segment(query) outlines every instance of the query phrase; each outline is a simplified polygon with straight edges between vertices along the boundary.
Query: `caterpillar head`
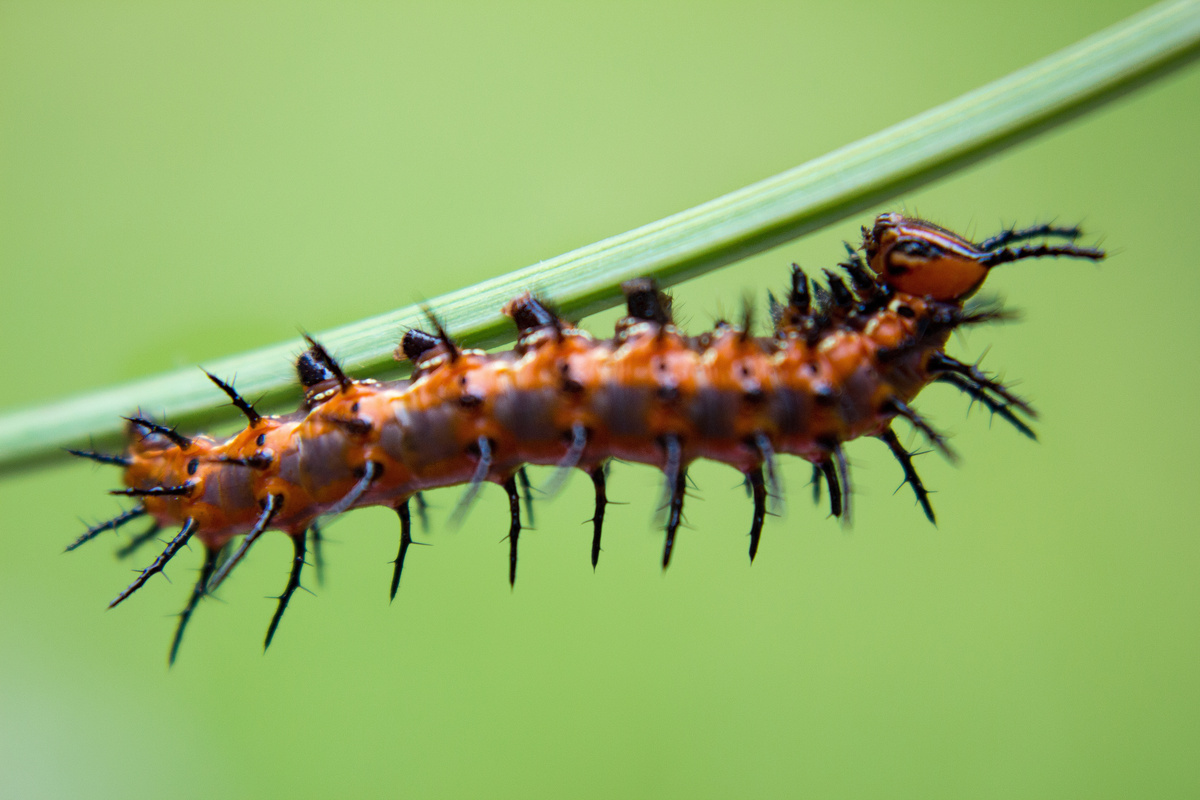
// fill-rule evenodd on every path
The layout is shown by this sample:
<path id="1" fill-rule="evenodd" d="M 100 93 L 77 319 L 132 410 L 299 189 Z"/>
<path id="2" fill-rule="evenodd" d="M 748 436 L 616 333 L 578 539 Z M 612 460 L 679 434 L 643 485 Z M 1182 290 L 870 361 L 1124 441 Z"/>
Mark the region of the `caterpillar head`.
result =
<path id="1" fill-rule="evenodd" d="M 878 216 L 871 231 L 863 229 L 867 261 L 881 283 L 899 292 L 932 300 L 958 303 L 973 294 L 982 284 L 991 268 L 1004 263 L 1044 257 L 1067 257 L 1098 261 L 1105 257 L 1105 252 L 1097 248 L 1079 246 L 1074 243 L 1083 233 L 1078 226 L 1065 227 L 1043 224 L 1023 229 L 1008 228 L 980 243 L 975 243 L 929 222 L 891 213 Z M 1066 240 L 1059 245 L 1046 240 Z M 1042 240 L 1041 243 L 1025 244 L 1033 240 Z"/>
<path id="2" fill-rule="evenodd" d="M 968 240 L 928 222 L 894 213 L 878 216 L 871 231 L 864 228 L 864 247 L 868 263 L 883 284 L 899 292 L 941 301 L 957 301 L 967 298 L 976 291 L 986 278 L 990 265 L 987 261 L 992 254 L 982 250 Z"/>

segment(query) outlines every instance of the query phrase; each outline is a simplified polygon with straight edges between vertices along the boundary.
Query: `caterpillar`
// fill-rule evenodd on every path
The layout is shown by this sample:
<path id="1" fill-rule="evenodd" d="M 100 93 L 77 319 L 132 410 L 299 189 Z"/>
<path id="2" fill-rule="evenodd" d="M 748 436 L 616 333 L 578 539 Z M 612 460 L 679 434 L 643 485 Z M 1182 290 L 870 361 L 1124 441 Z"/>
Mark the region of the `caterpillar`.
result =
<path id="1" fill-rule="evenodd" d="M 121 455 L 71 449 L 74 455 L 123 468 L 124 488 L 112 491 L 136 503 L 117 517 L 89 528 L 67 547 L 68 551 L 144 516 L 153 524 L 117 552 L 126 556 L 167 529 L 179 528 L 160 554 L 108 606 L 114 607 L 133 595 L 193 538 L 204 545 L 204 563 L 179 618 L 168 656 L 174 664 L 188 622 L 203 597 L 217 589 L 266 530 L 284 531 L 293 541 L 294 562 L 264 639 L 268 648 L 306 564 L 310 540 L 320 569 L 320 520 L 363 506 L 384 505 L 396 510 L 401 539 L 389 590 L 394 599 L 412 539 L 410 503 L 423 515 L 422 491 L 465 484 L 455 515 L 462 514 L 486 482 L 500 484 L 509 500 L 508 579 L 516 584 L 522 493 L 530 501 L 526 465 L 554 466 L 553 486 L 574 469 L 585 471 L 595 487 L 591 564 L 598 562 L 606 505 L 606 466 L 615 459 L 654 466 L 664 472 L 666 516 L 662 568 L 669 566 L 682 517 L 688 466 L 699 458 L 720 462 L 742 472 L 753 504 L 749 533 L 749 558 L 756 558 L 770 499 L 780 495 L 777 457 L 796 455 L 812 464 L 814 489 L 826 486 L 832 515 L 849 518 L 852 492 L 844 446 L 861 437 L 877 437 L 889 448 L 928 520 L 936 521 L 929 494 L 892 425 L 900 417 L 951 460 L 955 456 L 945 438 L 910 403 L 924 387 L 935 381 L 952 385 L 1032 439 L 1033 408 L 996 378 L 944 352 L 951 331 L 1005 318 L 999 306 L 967 302 L 997 265 L 1049 256 L 1101 260 L 1103 250 L 1077 246 L 1079 227 L 1010 228 L 978 243 L 921 219 L 890 213 L 879 216 L 835 272 L 825 269 L 822 285 L 794 264 L 785 302 L 768 294 L 773 333 L 753 336 L 749 304 L 740 325 L 722 322 L 700 336 L 688 336 L 673 322 L 671 300 L 650 278 L 624 283 L 627 308 L 611 339 L 595 339 L 528 292 L 503 307 L 519 331 L 514 349 L 493 354 L 460 347 L 431 314 L 431 331 L 407 330 L 395 356 L 412 364 L 410 378 L 391 382 L 352 379 L 326 349 L 311 337 L 295 364 L 304 399 L 295 413 L 262 415 L 219 376 L 208 376 L 248 420 L 245 429 L 227 438 L 190 435 L 141 415 L 127 417 L 130 443 Z"/>

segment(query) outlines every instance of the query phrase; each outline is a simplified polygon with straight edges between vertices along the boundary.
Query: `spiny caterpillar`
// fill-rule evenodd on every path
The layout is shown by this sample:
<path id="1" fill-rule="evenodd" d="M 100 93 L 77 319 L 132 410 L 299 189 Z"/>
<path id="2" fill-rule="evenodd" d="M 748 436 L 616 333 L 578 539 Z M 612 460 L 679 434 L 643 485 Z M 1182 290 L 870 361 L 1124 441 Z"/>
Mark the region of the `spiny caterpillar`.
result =
<path id="1" fill-rule="evenodd" d="M 668 498 L 663 567 L 668 567 L 682 514 L 688 466 L 699 458 L 725 463 L 742 472 L 753 501 L 748 553 L 755 558 L 770 496 L 780 496 L 775 457 L 794 454 L 813 464 L 814 486 L 827 485 L 832 515 L 849 516 L 851 490 L 843 444 L 863 436 L 877 437 L 888 446 L 929 520 L 935 520 L 929 497 L 891 423 L 900 416 L 949 458 L 954 456 L 944 439 L 909 403 L 934 380 L 953 385 L 1031 438 L 1032 408 L 992 376 L 943 353 L 952 330 L 1002 318 L 999 308 L 964 305 L 996 265 L 1049 255 L 1101 260 L 1104 251 L 1076 246 L 1081 230 L 1047 225 L 1007 230 L 979 244 L 923 220 L 882 214 L 841 266 L 850 282 L 826 269 L 823 287 L 794 265 L 786 304 L 770 298 L 773 336 L 753 337 L 749 310 L 741 326 L 722 322 L 709 333 L 688 337 L 672 322 L 670 299 L 648 278 L 626 282 L 627 311 L 611 339 L 598 340 L 563 319 L 530 293 L 514 299 L 504 309 L 520 332 L 514 350 L 494 354 L 459 347 L 434 319 L 435 332 L 408 330 L 396 355 L 414 365 L 410 379 L 390 382 L 351 379 L 324 347 L 311 339 L 296 365 L 305 400 L 294 414 L 263 416 L 224 380 L 208 375 L 249 421 L 245 429 L 225 439 L 188 435 L 141 416 L 128 417 L 131 443 L 121 456 L 72 449 L 73 454 L 124 468 L 125 489 L 113 491 L 138 503 L 117 517 L 87 530 L 67 550 L 145 515 L 154 525 L 118 551 L 125 556 L 166 528 L 181 528 L 157 558 L 109 604 L 115 607 L 143 585 L 194 537 L 205 546 L 204 565 L 178 621 L 169 657 L 173 664 L 187 623 L 200 600 L 217 588 L 266 530 L 283 530 L 294 543 L 294 563 L 264 640 L 268 647 L 305 565 L 309 536 L 320 546 L 319 520 L 359 507 L 385 504 L 400 516 L 400 543 L 390 586 L 395 596 L 411 539 L 410 500 L 423 514 L 423 490 L 465 484 L 460 514 L 487 480 L 503 486 L 509 500 L 509 581 L 515 582 L 521 526 L 519 480 L 530 498 L 525 465 L 556 466 L 555 485 L 573 468 L 587 472 L 595 487 L 591 564 L 597 563 L 606 504 L 606 465 L 614 458 L 661 468 Z"/>

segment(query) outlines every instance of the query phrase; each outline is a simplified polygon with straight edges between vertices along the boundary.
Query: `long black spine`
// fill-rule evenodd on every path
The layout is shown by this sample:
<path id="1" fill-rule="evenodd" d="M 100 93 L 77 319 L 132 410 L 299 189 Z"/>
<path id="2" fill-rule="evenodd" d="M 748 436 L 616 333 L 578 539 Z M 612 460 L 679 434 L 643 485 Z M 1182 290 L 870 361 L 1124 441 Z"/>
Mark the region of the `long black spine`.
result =
<path id="1" fill-rule="evenodd" d="M 89 528 L 80 536 L 65 548 L 64 552 L 70 552 L 94 538 L 101 533 L 108 530 L 115 530 L 129 522 L 144 515 L 147 511 L 141 506 L 137 506 L 123 512 L 116 517 Z"/>
<path id="2" fill-rule="evenodd" d="M 133 537 L 130 541 L 118 549 L 115 554 L 118 559 L 125 559 L 132 555 L 147 543 L 155 539 L 163 527 L 154 521 L 149 528 Z"/>
<path id="3" fill-rule="evenodd" d="M 518 543 L 521 530 L 520 509 L 520 499 L 514 477 L 510 476 L 504 483 L 503 487 L 508 497 L 510 516 L 510 527 L 508 537 L 510 546 L 509 565 L 509 574 L 510 586 L 515 586 L 518 556 Z"/>
<path id="4" fill-rule="evenodd" d="M 155 574 L 161 572 L 170 559 L 184 546 L 193 534 L 198 526 L 194 519 L 189 518 L 185 523 L 179 534 L 169 542 L 164 550 L 149 567 L 141 571 L 140 575 L 130 585 L 111 601 L 108 607 L 112 608 L 122 602 L 143 585 Z"/>
<path id="5" fill-rule="evenodd" d="M 535 526 L 534 517 L 534 504 L 533 489 L 525 467 L 521 467 L 517 472 L 516 476 L 521 490 L 526 509 L 526 514 L 528 523 L 531 528 Z"/>
<path id="6" fill-rule="evenodd" d="M 832 460 L 827 460 L 818 465 L 828 487 L 830 502 L 830 514 L 836 517 L 841 517 L 843 512 L 841 485 L 838 476 L 837 470 Z"/>
<path id="7" fill-rule="evenodd" d="M 261 416 L 248 401 L 241 397 L 231 384 L 224 381 L 206 370 L 203 370 L 213 383 L 225 393 L 230 399 L 233 405 L 239 409 L 247 418 L 251 427 L 255 426 L 260 421 Z"/>
<path id="8" fill-rule="evenodd" d="M 173 665 L 176 660 L 185 630 L 197 605 L 206 592 L 207 584 L 215 570 L 219 551 L 206 548 L 204 561 L 200 571 L 199 577 L 193 588 L 186 605 L 179 615 L 179 619 L 169 652 L 169 665 Z"/>
<path id="9" fill-rule="evenodd" d="M 409 500 L 405 499 L 394 507 L 400 521 L 401 531 L 398 555 L 394 562 L 393 574 L 390 589 L 390 599 L 394 600 L 398 589 L 407 552 L 412 543 L 411 534 L 411 522 L 409 504 Z"/>
<path id="10" fill-rule="evenodd" d="M 311 536 L 311 545 L 313 553 L 316 582 L 320 587 L 324 582 L 324 572 L 325 564 L 323 554 L 323 545 L 324 539 L 321 528 L 315 520 L 309 527 L 309 532 Z"/>
<path id="11" fill-rule="evenodd" d="M 766 511 L 766 500 L 767 494 L 762 465 L 760 465 L 747 473 L 752 493 L 754 508 L 750 533 L 749 557 L 752 563 L 755 558 L 758 550 L 761 532 L 763 527 Z"/>
<path id="12" fill-rule="evenodd" d="M 686 490 L 686 470 L 682 463 L 682 444 L 678 436 L 672 434 L 665 436 L 664 445 L 666 451 L 665 470 L 666 482 L 670 497 L 665 540 L 661 567 L 666 570 L 670 563 L 676 534 L 681 523 L 683 502 Z"/>
<path id="13" fill-rule="evenodd" d="M 306 556 L 307 531 L 291 536 L 294 549 L 294 555 L 288 581 L 283 592 L 278 598 L 278 604 L 266 633 L 263 646 L 264 652 L 268 649 L 290 600 L 296 589 L 300 587 L 300 579 Z"/>
<path id="14" fill-rule="evenodd" d="M 902 445 L 893 429 L 889 427 L 878 436 L 889 448 L 896 459 L 900 464 L 904 473 L 904 482 L 909 484 L 929 521 L 936 525 L 936 518 L 929 499 L 929 494 L 915 469 L 912 460 L 912 454 Z"/>
<path id="15" fill-rule="evenodd" d="M 221 565 L 212 579 L 208 588 L 210 593 L 216 590 L 232 570 L 241 560 L 249 549 L 267 529 L 275 515 L 282 506 L 283 502 L 283 495 L 270 495 L 263 510 L 252 529 L 248 532 L 239 548 Z"/>
<path id="16" fill-rule="evenodd" d="M 591 562 L 594 570 L 597 566 L 601 547 L 601 538 L 607 502 L 605 470 L 603 466 L 597 466 L 588 473 L 594 485 L 595 497 L 594 515 L 592 519 L 593 527 L 593 536 L 591 550 Z"/>

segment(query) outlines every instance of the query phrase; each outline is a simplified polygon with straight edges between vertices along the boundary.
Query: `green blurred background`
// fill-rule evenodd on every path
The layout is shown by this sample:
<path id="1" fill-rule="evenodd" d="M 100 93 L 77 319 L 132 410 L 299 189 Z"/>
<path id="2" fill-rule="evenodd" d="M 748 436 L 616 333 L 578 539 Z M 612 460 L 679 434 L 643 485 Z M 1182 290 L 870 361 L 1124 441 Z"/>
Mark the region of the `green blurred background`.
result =
<path id="1" fill-rule="evenodd" d="M 590 485 L 578 478 L 539 511 L 536 530 L 523 537 L 520 582 L 508 589 L 502 492 L 489 487 L 460 530 L 443 529 L 458 490 L 435 492 L 433 547 L 413 549 L 397 602 L 386 602 L 398 525 L 386 509 L 359 510 L 331 527 L 326 584 L 296 598 L 267 657 L 260 643 L 292 554 L 285 536 L 266 536 L 226 588 L 197 613 L 175 669 L 165 669 L 166 646 L 200 557 L 194 548 L 116 612 L 103 607 L 132 578 L 110 535 L 67 557 L 60 552 L 85 524 L 114 514 L 116 471 L 73 463 L 0 481 L 0 797 L 644 796 L 1181 797 L 1200 793 L 1200 562 L 1196 398 L 1200 75 L 1194 68 L 949 179 L 888 204 L 983 237 L 1007 222 L 1080 221 L 1114 253 L 1107 263 L 1043 262 L 1006 267 L 990 283 L 1024 318 L 952 341 L 951 352 L 1015 379 L 1043 413 L 1035 445 L 941 387 L 917 404 L 955 437 L 961 469 L 928 455 L 917 463 L 935 496 L 941 526 L 928 526 L 879 442 L 851 445 L 859 501 L 854 528 L 845 530 L 809 502 L 806 464 L 787 464 L 787 516 L 770 521 L 754 568 L 745 557 L 750 508 L 731 469 L 701 464 L 671 571 L 660 575 L 656 474 L 642 467 L 617 467 L 606 547 L 595 575 L 588 562 Z M 286 339 L 440 294 L 681 210 L 829 151 L 1022 66 L 1138 10 L 1140 2 L 881 3 L 567 4 L 57 3 L 0 3 L 0 328 L 6 407 L 25 405 Z M 676 296 L 693 331 L 786 280 L 786 265 L 830 266 L 869 214 L 680 287 Z M 599 334 L 611 330 L 612 313 L 586 321 Z"/>

